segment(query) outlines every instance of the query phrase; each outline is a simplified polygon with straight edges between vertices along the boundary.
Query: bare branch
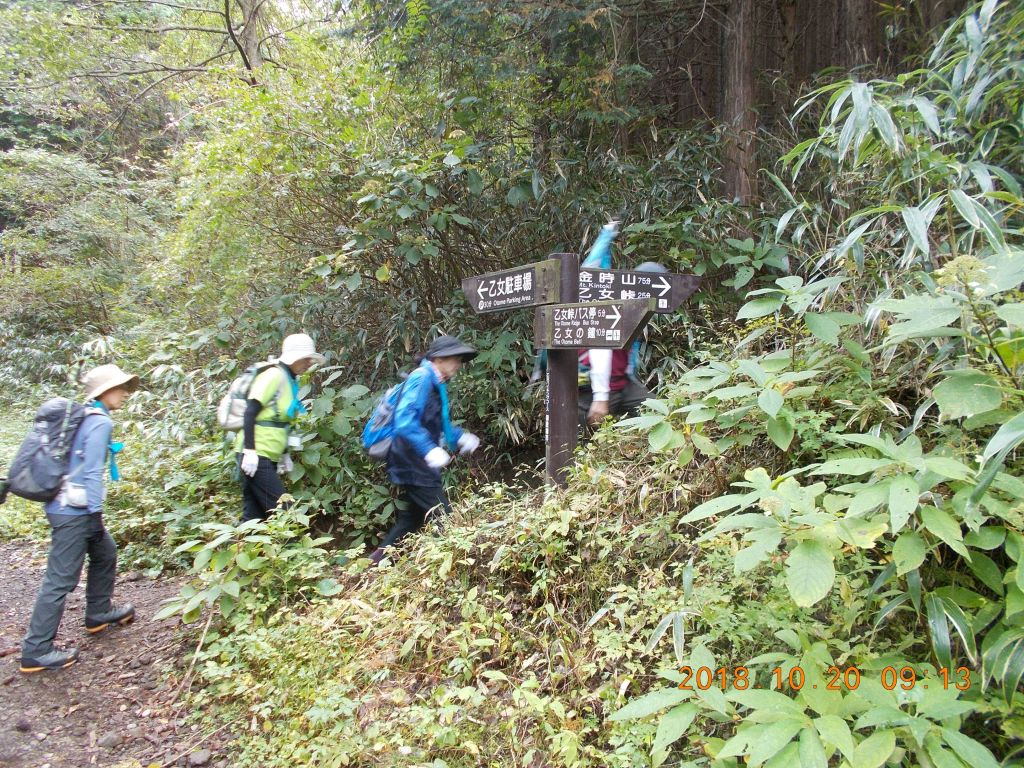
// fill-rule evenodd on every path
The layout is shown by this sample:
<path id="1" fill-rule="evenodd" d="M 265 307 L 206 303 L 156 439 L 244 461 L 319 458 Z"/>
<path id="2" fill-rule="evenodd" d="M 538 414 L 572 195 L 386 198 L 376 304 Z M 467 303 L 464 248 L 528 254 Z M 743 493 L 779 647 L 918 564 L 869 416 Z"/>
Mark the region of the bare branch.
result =
<path id="1" fill-rule="evenodd" d="M 163 34 L 174 31 L 187 31 L 217 34 L 225 34 L 225 29 L 190 26 L 170 26 L 154 28 L 114 25 L 116 26 L 93 25 L 76 23 L 64 20 L 63 24 L 68 27 L 110 32 L 110 31 L 137 32 L 152 34 Z"/>
<path id="2" fill-rule="evenodd" d="M 183 5 L 157 0 L 98 0 L 83 7 L 95 9 L 105 5 L 158 5 L 185 11 L 223 16 L 222 11 L 192 6 Z"/>

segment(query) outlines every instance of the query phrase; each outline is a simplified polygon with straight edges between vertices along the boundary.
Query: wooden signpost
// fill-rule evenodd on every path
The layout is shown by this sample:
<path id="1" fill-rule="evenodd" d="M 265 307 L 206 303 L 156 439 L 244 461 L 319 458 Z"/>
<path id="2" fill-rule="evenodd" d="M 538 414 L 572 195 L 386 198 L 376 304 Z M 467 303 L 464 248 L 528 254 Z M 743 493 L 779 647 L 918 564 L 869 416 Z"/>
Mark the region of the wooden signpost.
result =
<path id="1" fill-rule="evenodd" d="M 462 281 L 463 292 L 476 313 L 480 313 L 535 306 L 534 329 L 535 348 L 547 350 L 546 425 L 546 469 L 549 483 L 563 484 L 578 440 L 578 350 L 590 348 L 624 349 L 634 341 L 653 314 L 672 312 L 698 288 L 701 278 L 680 274 L 616 270 L 580 269 L 578 255 L 570 253 L 557 253 L 544 261 L 518 268 L 467 278 Z"/>

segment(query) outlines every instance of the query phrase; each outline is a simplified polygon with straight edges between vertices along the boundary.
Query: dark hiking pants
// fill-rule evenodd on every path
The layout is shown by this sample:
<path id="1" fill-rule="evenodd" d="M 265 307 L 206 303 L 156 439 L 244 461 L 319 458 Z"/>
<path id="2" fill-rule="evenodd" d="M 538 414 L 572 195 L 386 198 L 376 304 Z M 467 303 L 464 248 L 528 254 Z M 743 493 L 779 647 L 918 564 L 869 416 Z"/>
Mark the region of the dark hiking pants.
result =
<path id="1" fill-rule="evenodd" d="M 47 567 L 32 614 L 28 631 L 23 642 L 22 653 L 23 657 L 36 658 L 50 652 L 63 614 L 67 595 L 78 586 L 86 555 L 89 561 L 86 590 L 86 616 L 95 616 L 112 610 L 112 597 L 116 573 L 117 551 L 115 543 L 105 528 L 100 514 L 76 515 L 52 515 L 47 515 L 52 531 Z"/>
<path id="2" fill-rule="evenodd" d="M 261 455 L 255 475 L 251 477 L 240 471 L 241 454 L 237 454 L 243 501 L 243 509 L 242 522 L 254 519 L 264 520 L 268 518 L 271 511 L 277 507 L 279 499 L 284 493 L 284 486 L 277 472 L 277 463 Z"/>
<path id="3" fill-rule="evenodd" d="M 639 411 L 640 405 L 647 399 L 652 397 L 650 392 L 645 386 L 629 379 L 622 390 L 611 391 L 609 395 L 609 415 L 617 418 L 623 416 L 635 416 Z M 579 425 L 584 428 L 587 424 L 587 416 L 593 399 L 592 390 L 588 387 L 579 389 L 578 400 L 578 413 Z"/>
<path id="4" fill-rule="evenodd" d="M 401 504 L 396 511 L 396 521 L 379 547 L 384 548 L 394 545 L 407 535 L 419 531 L 423 526 L 428 514 L 432 512 L 436 516 L 450 513 L 451 509 L 449 501 L 442 487 L 428 487 L 405 485 L 401 487 Z"/>

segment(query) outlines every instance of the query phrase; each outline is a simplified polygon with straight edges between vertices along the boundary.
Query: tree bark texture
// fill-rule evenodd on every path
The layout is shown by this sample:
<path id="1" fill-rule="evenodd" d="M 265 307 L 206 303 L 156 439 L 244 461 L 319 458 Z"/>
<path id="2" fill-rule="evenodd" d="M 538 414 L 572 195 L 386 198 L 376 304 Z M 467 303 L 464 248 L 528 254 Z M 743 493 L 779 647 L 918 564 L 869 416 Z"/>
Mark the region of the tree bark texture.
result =
<path id="1" fill-rule="evenodd" d="M 732 0 L 729 8 L 724 47 L 724 85 L 722 117 L 726 133 L 723 151 L 723 194 L 744 204 L 751 203 L 756 195 L 756 176 L 755 137 L 757 126 L 754 73 L 755 57 L 755 0 Z"/>

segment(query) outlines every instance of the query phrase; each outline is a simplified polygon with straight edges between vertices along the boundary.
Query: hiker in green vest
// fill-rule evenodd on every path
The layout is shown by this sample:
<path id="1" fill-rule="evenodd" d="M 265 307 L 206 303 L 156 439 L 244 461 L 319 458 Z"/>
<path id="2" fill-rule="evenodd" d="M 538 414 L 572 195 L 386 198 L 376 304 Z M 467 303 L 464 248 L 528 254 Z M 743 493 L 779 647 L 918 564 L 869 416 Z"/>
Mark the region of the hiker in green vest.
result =
<path id="1" fill-rule="evenodd" d="M 290 436 L 291 426 L 306 410 L 298 396 L 299 387 L 297 377 L 325 359 L 316 349 L 312 338 L 305 334 L 294 334 L 285 338 L 277 364 L 261 372 L 254 380 L 248 394 L 243 426 L 235 441 L 243 498 L 242 522 L 254 519 L 266 519 L 277 506 L 284 489 L 279 475 L 291 471 L 293 463 L 288 450 L 297 446 L 297 438 Z"/>

